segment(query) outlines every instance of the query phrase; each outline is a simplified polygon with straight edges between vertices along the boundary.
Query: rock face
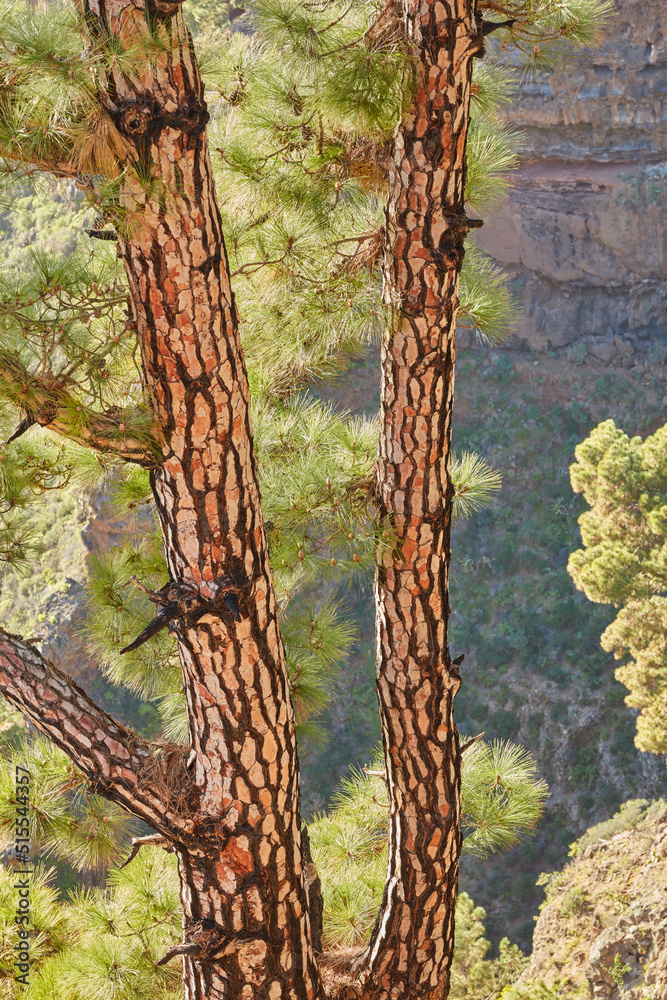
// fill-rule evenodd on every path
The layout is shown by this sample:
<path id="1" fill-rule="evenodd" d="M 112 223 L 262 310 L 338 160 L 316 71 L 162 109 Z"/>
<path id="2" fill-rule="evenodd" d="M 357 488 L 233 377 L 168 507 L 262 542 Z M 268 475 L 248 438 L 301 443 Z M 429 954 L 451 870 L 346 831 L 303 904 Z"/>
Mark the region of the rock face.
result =
<path id="1" fill-rule="evenodd" d="M 632 334 L 640 340 L 667 338 L 667 309 L 664 286 L 667 245 L 667 43 L 663 0 L 617 0 L 618 11 L 601 47 L 569 61 L 566 69 L 522 86 L 520 98 L 506 116 L 525 136 L 524 156 L 507 204 L 484 225 L 478 243 L 504 265 L 512 278 L 521 310 L 514 347 L 560 348 L 586 335 L 591 340 L 597 357 L 606 361 L 609 352 L 618 353 L 612 338 Z"/>
<path id="2" fill-rule="evenodd" d="M 578 843 L 574 860 L 561 872 L 551 876 L 545 904 L 536 925 L 530 964 L 520 979 L 518 995 L 529 997 L 532 983 L 538 982 L 557 989 L 559 996 L 575 998 L 587 996 L 607 1000 L 620 996 L 626 1000 L 667 1000 L 667 808 L 662 801 L 649 806 L 643 799 L 628 804 L 614 818 L 588 832 Z"/>
<path id="3" fill-rule="evenodd" d="M 80 497 L 76 507 L 66 515 L 54 508 L 52 515 L 56 528 L 46 539 L 52 546 L 49 556 L 50 581 L 46 583 L 38 575 L 28 595 L 19 595 L 13 600 L 12 617 L 6 618 L 1 624 L 39 642 L 40 651 L 59 668 L 71 676 L 89 692 L 101 677 L 96 658 L 90 654 L 82 629 L 85 622 L 86 604 L 85 584 L 87 576 L 86 556 L 90 553 L 107 553 L 112 545 L 119 544 L 130 525 L 112 517 L 104 495 L 97 494 L 87 501 Z M 148 535 L 153 529 L 149 512 L 140 507 L 136 520 Z M 12 597 L 16 587 L 16 581 L 10 578 L 2 584 Z"/>

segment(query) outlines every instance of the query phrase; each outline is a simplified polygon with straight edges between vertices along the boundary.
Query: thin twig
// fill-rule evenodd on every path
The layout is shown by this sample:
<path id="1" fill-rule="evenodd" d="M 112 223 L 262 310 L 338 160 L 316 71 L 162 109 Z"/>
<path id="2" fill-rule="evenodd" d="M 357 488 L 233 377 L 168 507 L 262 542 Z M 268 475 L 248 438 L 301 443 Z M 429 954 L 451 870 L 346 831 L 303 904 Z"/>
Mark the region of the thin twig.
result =
<path id="1" fill-rule="evenodd" d="M 240 267 L 229 276 L 232 278 L 242 274 L 253 273 L 265 266 L 284 264 L 287 253 L 283 257 L 276 259 L 261 261 L 252 261 L 245 264 Z M 246 271 L 250 268 L 254 269 L 250 272 Z"/>
<path id="2" fill-rule="evenodd" d="M 165 605 L 169 603 L 168 599 L 164 594 L 152 590 L 140 581 L 135 576 L 131 576 L 124 586 L 127 586 L 131 583 L 144 593 L 155 603 Z"/>
<path id="3" fill-rule="evenodd" d="M 483 731 L 475 737 L 467 741 L 460 749 L 460 753 L 462 754 L 486 734 Z"/>

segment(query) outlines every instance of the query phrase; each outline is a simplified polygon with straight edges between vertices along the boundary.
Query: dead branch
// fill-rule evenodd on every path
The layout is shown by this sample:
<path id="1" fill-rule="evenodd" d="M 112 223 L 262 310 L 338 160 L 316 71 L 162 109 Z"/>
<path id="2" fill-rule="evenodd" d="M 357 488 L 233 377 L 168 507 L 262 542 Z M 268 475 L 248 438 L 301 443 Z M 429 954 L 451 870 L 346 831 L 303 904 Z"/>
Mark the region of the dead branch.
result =
<path id="1" fill-rule="evenodd" d="M 462 754 L 486 734 L 483 731 L 475 737 L 467 741 L 460 749 L 460 753 Z"/>
<path id="2" fill-rule="evenodd" d="M 343 273 L 354 274 L 366 267 L 370 273 L 382 256 L 384 243 L 384 225 L 374 231 L 365 233 L 357 237 L 339 240 L 331 245 L 342 260 L 335 272 L 336 276 Z M 358 244 L 352 254 L 346 254 L 337 249 L 340 245 L 352 242 Z"/>
<path id="3" fill-rule="evenodd" d="M 174 957 L 185 955 L 199 955 L 200 951 L 200 945 L 194 942 L 190 942 L 174 946 L 168 950 L 162 958 L 156 963 L 156 967 L 159 967 L 168 963 Z"/>
<path id="4" fill-rule="evenodd" d="M 34 419 L 28 417 L 20 421 L 20 422 L 14 431 L 4 443 L 8 444 L 22 436 L 35 423 Z"/>
<path id="5" fill-rule="evenodd" d="M 114 407 L 113 416 L 93 411 L 78 404 L 58 379 L 32 375 L 17 358 L 3 353 L 0 357 L 0 380 L 25 398 L 26 402 L 23 406 L 26 416 L 9 440 L 19 437 L 33 422 L 49 428 L 72 440 L 102 452 L 113 453 L 126 460 L 148 468 L 154 467 L 157 461 L 152 453 L 151 442 L 140 440 L 131 433 L 132 414 Z M 77 412 L 76 428 L 67 417 L 67 413 Z"/>
<path id="6" fill-rule="evenodd" d="M 125 862 L 119 866 L 119 871 L 128 865 L 136 856 L 143 846 L 157 846 L 161 847 L 170 853 L 173 853 L 173 848 L 164 836 L 158 834 L 154 834 L 132 839 L 131 846 L 131 851 Z"/>
<path id="7" fill-rule="evenodd" d="M 362 771 L 369 776 L 378 777 L 385 781 L 387 780 L 385 772 L 372 770 L 365 765 L 364 764 Z"/>

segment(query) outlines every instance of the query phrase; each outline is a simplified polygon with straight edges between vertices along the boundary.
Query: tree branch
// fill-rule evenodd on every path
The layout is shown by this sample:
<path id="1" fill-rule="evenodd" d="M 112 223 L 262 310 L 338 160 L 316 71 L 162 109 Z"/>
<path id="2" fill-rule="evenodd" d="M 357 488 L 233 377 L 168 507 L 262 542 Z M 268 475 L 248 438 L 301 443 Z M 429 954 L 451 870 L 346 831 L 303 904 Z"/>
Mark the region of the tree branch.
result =
<path id="1" fill-rule="evenodd" d="M 5 145 L 0 150 L 0 155 L 3 159 L 16 164 L 18 169 L 22 167 L 22 172 L 29 176 L 36 171 L 40 173 L 47 173 L 55 177 L 66 179 L 77 179 L 79 175 L 79 170 L 74 160 L 48 160 L 31 155 L 24 159 L 21 150 Z"/>
<path id="2" fill-rule="evenodd" d="M 131 851 L 127 859 L 119 866 L 119 870 L 125 868 L 137 856 L 142 846 L 157 846 L 161 847 L 170 853 L 173 853 L 173 849 L 167 840 L 161 834 L 155 834 L 142 837 L 132 838 Z"/>
<path id="3" fill-rule="evenodd" d="M 192 827 L 186 802 L 189 784 L 185 761 L 189 747 L 169 747 L 144 739 L 99 708 L 71 678 L 58 669 L 22 637 L 7 632 L 0 628 L 0 694 L 13 705 L 41 732 L 66 753 L 91 781 L 91 790 L 119 804 L 170 839 L 180 831 L 187 833 Z"/>
<path id="4" fill-rule="evenodd" d="M 470 739 L 460 747 L 460 753 L 462 754 L 482 738 L 483 738 L 486 733 L 482 732 L 474 737 Z"/>
<path id="5" fill-rule="evenodd" d="M 102 452 L 110 453 L 146 468 L 154 468 L 157 462 L 157 446 L 149 440 L 141 440 L 129 430 L 136 421 L 131 413 L 114 408 L 113 415 L 96 412 L 79 404 L 67 391 L 64 385 L 55 377 L 48 378 L 32 375 L 18 359 L 7 354 L 0 354 L 0 379 L 15 404 L 25 411 L 27 419 L 30 423 L 36 422 L 55 431 L 69 439 Z M 72 413 L 76 413 L 78 420 L 72 421 Z"/>

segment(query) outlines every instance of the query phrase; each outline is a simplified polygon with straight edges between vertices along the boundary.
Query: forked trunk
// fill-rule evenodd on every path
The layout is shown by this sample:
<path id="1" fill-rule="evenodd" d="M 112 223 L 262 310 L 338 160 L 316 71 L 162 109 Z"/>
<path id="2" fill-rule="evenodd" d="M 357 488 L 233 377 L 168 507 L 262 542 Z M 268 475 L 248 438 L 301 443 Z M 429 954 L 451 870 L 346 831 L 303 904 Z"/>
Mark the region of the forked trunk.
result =
<path id="1" fill-rule="evenodd" d="M 386 301 L 392 306 L 392 322 L 382 344 L 382 378 L 377 496 L 388 542 L 378 553 L 376 585 L 377 680 L 391 803 L 389 869 L 383 902 L 366 960 L 364 1000 L 394 997 L 447 997 L 454 936 L 454 918 L 460 848 L 460 754 L 452 701 L 462 682 L 448 652 L 447 634 L 451 507 L 450 452 L 458 283 L 468 228 L 464 205 L 465 157 L 473 58 L 483 53 L 481 25 L 475 18 L 473 0 L 404 0 L 404 20 L 417 65 L 416 93 L 411 108 L 395 135 L 390 171 L 386 227 L 384 284 Z"/>

